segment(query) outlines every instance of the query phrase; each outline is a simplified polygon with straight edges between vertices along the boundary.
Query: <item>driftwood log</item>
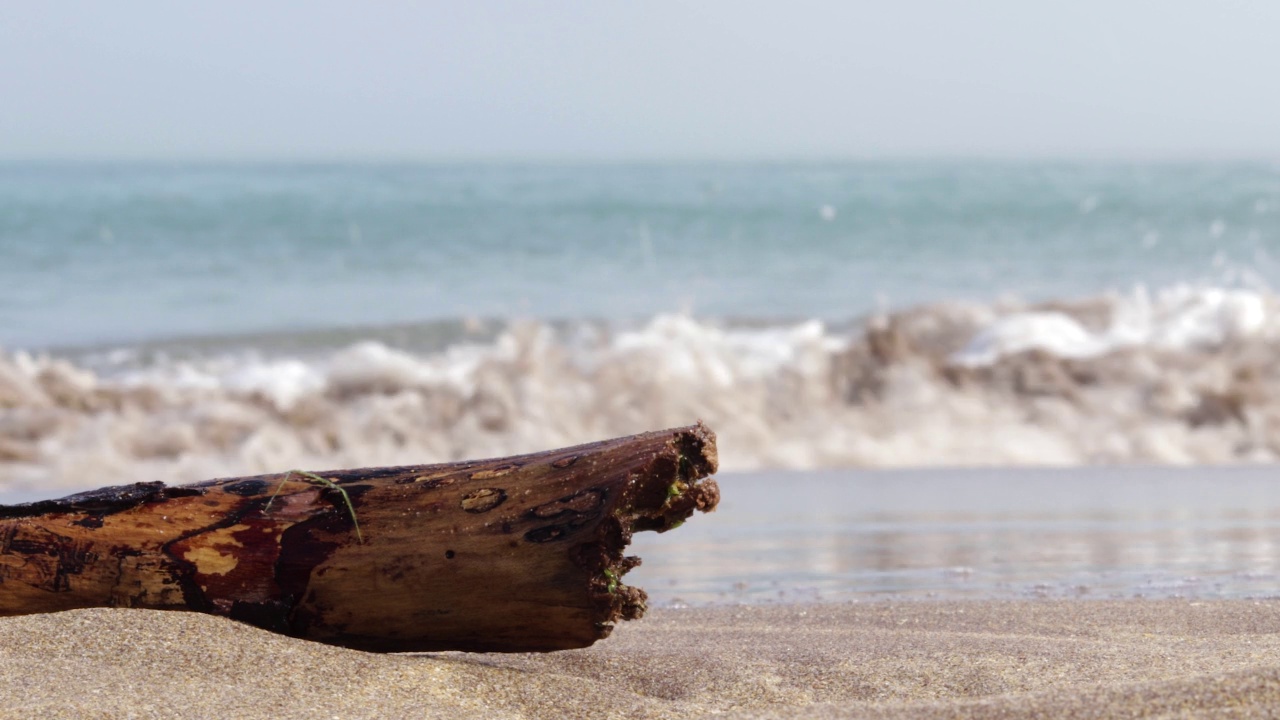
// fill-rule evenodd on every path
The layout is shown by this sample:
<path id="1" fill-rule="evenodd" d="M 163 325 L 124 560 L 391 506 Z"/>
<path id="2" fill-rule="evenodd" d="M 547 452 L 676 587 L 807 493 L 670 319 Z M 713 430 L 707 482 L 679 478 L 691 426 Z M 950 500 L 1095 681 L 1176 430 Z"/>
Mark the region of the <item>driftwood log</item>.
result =
<path id="1" fill-rule="evenodd" d="M 370 651 L 423 651 L 427 650 L 540 651 L 584 647 L 608 635 L 615 620 L 641 617 L 647 596 L 619 579 L 640 560 L 622 555 L 634 531 L 673 529 L 697 510 L 710 511 L 718 501 L 718 486 L 704 478 L 717 470 L 715 435 L 700 424 L 528 455 L 473 462 L 321 472 L 312 477 L 290 473 L 213 480 L 186 486 L 140 483 L 22 505 L 0 506 L 0 616 L 100 606 L 190 610 L 216 614 L 289 635 Z"/>

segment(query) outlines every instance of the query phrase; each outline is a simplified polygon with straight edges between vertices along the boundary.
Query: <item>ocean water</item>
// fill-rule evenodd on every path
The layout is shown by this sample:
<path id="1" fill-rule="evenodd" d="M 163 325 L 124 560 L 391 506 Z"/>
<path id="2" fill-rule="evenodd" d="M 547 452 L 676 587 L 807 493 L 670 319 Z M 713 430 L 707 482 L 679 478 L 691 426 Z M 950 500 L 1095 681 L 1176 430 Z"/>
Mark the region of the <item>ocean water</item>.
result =
<path id="1" fill-rule="evenodd" d="M 0 488 L 21 491 L 157 479 L 175 482 L 284 469 L 430 462 L 537 450 L 703 419 L 718 432 L 727 470 L 906 466 L 1269 463 L 1280 455 L 1280 234 L 1280 166 L 1261 164 L 1105 165 L 902 162 L 870 164 L 551 166 L 0 165 Z"/>
<path id="2" fill-rule="evenodd" d="M 1058 468 L 839 469 L 792 472 L 760 471 L 720 476 L 723 499 L 716 513 L 697 517 L 671 535 L 638 534 L 631 549 L 645 561 L 625 579 L 647 591 L 657 606 L 949 599 L 1276 598 L 1280 566 L 1280 510 L 1274 503 L 1277 474 L 1272 466 L 1175 467 L 1122 465 Z"/>

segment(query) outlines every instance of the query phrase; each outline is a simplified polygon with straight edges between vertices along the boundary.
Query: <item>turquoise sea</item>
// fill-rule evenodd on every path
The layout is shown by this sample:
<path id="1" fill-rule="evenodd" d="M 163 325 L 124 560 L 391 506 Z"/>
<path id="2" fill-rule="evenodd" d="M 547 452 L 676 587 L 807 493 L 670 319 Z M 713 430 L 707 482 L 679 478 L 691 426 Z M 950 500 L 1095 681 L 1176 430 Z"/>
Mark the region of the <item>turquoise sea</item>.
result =
<path id="1" fill-rule="evenodd" d="M 1269 165 L 1077 165 L 922 163 L 830 165 L 538 166 L 4 165 L 0 172 L 0 343 L 10 349 L 62 347 L 450 322 L 466 318 L 637 321 L 676 311 L 734 322 L 857 321 L 873 311 L 960 300 L 989 302 L 1005 295 L 1031 300 L 1070 299 L 1145 285 L 1270 283 L 1280 271 L 1280 167 Z"/>
<path id="2" fill-rule="evenodd" d="M 16 490 L 157 477 L 177 481 L 276 469 L 446 460 L 540 449 L 703 419 L 719 432 L 728 469 L 1050 464 L 1271 462 L 1280 457 L 1280 305 L 1280 167 L 1272 164 L 1126 164 L 884 162 L 835 164 L 516 165 L 199 165 L 11 164 L 0 166 L 0 485 Z"/>

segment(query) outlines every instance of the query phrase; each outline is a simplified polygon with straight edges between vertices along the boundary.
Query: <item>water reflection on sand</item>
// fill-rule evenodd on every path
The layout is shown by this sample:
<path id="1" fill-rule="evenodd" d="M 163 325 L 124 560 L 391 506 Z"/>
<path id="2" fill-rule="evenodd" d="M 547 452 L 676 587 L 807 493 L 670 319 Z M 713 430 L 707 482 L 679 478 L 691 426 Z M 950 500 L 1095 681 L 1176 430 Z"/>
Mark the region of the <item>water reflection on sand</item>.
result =
<path id="1" fill-rule="evenodd" d="M 647 590 L 655 605 L 755 602 L 840 601 L 875 597 L 1006 598 L 1035 597 L 1267 597 L 1279 595 L 1280 559 L 1280 466 L 1180 468 L 1102 467 L 1060 469 L 939 469 L 752 473 L 720 476 L 723 500 L 716 514 L 697 517 L 670 535 L 637 534 L 632 550 L 645 560 L 626 580 Z"/>

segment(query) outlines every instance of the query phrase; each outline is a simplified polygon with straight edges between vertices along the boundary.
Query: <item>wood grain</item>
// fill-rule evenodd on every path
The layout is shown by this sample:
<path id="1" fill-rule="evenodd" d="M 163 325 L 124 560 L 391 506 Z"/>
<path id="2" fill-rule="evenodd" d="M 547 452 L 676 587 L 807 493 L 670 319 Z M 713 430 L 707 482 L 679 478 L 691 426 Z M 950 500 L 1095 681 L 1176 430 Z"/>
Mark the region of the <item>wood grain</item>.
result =
<path id="1" fill-rule="evenodd" d="M 697 510 L 711 511 L 718 501 L 718 487 L 707 477 L 718 468 L 714 434 L 701 424 L 499 460 L 316 472 L 347 492 L 352 507 L 335 488 L 293 473 L 221 479 L 173 488 L 158 482 L 108 488 L 56 500 L 0 508 L 0 616 L 99 606 L 189 610 L 217 614 L 289 635 L 371 651 L 475 650 L 516 652 L 584 647 L 607 635 L 617 620 L 641 617 L 646 594 L 619 579 L 640 560 L 622 555 L 635 530 L 672 530 Z M 352 511 L 359 522 L 363 543 L 353 531 Z"/>

